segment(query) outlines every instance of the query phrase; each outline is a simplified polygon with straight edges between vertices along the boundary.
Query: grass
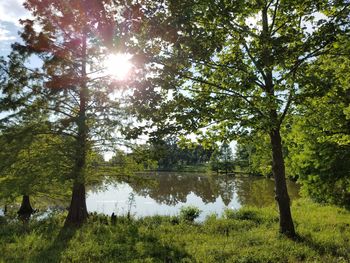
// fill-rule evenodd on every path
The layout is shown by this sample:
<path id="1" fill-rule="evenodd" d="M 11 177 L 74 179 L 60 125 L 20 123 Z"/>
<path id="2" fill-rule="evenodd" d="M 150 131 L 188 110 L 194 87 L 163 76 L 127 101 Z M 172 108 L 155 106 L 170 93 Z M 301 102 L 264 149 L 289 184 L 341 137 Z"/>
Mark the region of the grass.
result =
<path id="1" fill-rule="evenodd" d="M 26 227 L 15 221 L 6 222 L 3 218 L 0 223 L 0 262 L 205 262 L 350 262 L 350 212 L 339 207 L 318 205 L 307 200 L 300 200 L 293 203 L 292 211 L 299 238 L 293 241 L 280 235 L 278 231 L 278 214 L 274 207 L 260 209 L 249 207 L 243 208 L 237 211 L 227 210 L 222 217 L 210 216 L 202 223 L 193 223 L 174 217 L 156 216 L 130 220 L 125 217 L 118 217 L 116 225 L 112 225 L 107 217 L 100 215 L 90 217 L 88 223 L 79 229 L 62 229 L 65 214 L 57 214 L 39 222 L 34 220 Z"/>

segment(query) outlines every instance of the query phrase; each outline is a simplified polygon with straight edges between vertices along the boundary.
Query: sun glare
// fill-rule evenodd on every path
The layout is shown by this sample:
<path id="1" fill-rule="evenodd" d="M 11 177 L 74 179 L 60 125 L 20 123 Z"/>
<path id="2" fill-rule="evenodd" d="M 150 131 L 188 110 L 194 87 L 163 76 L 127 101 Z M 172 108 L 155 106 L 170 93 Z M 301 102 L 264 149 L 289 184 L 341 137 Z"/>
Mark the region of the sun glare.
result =
<path id="1" fill-rule="evenodd" d="M 133 55 L 123 53 L 119 53 L 117 54 L 112 54 L 107 57 L 104 63 L 106 70 L 106 72 L 114 78 L 118 79 L 119 80 L 123 80 L 126 78 L 132 67 L 132 64 L 130 60 L 132 56 Z"/>

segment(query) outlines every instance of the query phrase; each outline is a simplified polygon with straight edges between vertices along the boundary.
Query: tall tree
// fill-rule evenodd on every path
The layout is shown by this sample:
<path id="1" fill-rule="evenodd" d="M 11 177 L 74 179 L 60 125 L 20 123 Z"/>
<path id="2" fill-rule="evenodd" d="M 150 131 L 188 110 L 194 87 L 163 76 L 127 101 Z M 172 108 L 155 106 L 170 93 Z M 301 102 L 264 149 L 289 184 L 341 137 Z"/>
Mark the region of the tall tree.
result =
<path id="1" fill-rule="evenodd" d="M 146 26 L 145 34 L 154 36 L 153 41 L 139 41 L 138 45 L 143 45 L 143 51 L 155 73 L 147 81 L 152 85 L 136 92 L 134 98 L 140 109 L 139 113 L 147 117 L 157 102 L 166 105 L 153 114 L 153 118 L 161 129 L 169 130 L 171 126 L 191 132 L 196 130 L 205 139 L 213 140 L 221 138 L 232 138 L 251 129 L 262 131 L 269 135 L 272 154 L 272 171 L 275 181 L 276 199 L 280 213 L 280 231 L 287 236 L 295 236 L 295 231 L 290 209 L 290 202 L 286 186 L 285 169 L 280 131 L 281 125 L 296 101 L 301 88 L 297 79 L 300 69 L 314 58 L 330 50 L 339 32 L 347 29 L 349 9 L 348 1 L 285 1 L 281 0 L 233 1 L 220 0 L 190 1 L 167 0 L 154 3 L 152 12 L 145 13 L 150 18 Z M 161 114 L 166 117 L 161 121 Z"/>
<path id="2" fill-rule="evenodd" d="M 24 44 L 17 43 L 13 45 L 14 51 L 27 59 L 34 55 L 42 60 L 42 67 L 33 71 L 32 78 L 40 79 L 42 86 L 34 86 L 28 85 L 19 89 L 11 88 L 5 90 L 9 98 L 15 89 L 17 94 L 35 94 L 35 101 L 38 108 L 46 111 L 49 117 L 48 121 L 51 133 L 72 137 L 74 148 L 73 186 L 71 202 L 65 225 L 81 225 L 88 216 L 87 212 L 85 192 L 86 174 L 88 153 L 97 148 L 102 149 L 108 144 L 114 144 L 112 137 L 116 139 L 117 129 L 121 124 L 124 116 L 116 95 L 126 85 L 127 81 L 118 81 L 107 74 L 103 63 L 112 51 L 119 52 L 128 29 L 133 23 L 133 18 L 127 10 L 133 7 L 125 1 L 95 0 L 27 0 L 24 5 L 33 15 L 34 19 L 21 21 L 24 28 L 21 36 Z M 34 102 L 23 95 L 25 101 L 24 108 Z"/>

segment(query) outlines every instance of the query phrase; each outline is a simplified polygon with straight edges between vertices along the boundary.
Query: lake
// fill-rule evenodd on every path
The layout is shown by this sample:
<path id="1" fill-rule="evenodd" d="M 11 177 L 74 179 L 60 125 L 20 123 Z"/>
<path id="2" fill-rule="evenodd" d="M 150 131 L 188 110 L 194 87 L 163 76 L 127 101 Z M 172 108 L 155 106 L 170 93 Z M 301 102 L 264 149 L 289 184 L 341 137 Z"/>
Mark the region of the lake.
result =
<path id="1" fill-rule="evenodd" d="M 224 209 L 229 208 L 236 209 L 242 206 L 255 206 L 260 207 L 269 206 L 275 202 L 274 197 L 274 181 L 270 179 L 255 177 L 236 177 L 228 175 L 213 175 L 186 173 L 162 173 L 145 174 L 133 177 L 127 182 L 109 182 L 88 191 L 87 196 L 87 205 L 89 212 L 96 212 L 110 215 L 114 212 L 118 215 L 125 215 L 129 211 L 137 217 L 156 215 L 177 215 L 181 206 L 194 205 L 202 210 L 199 220 L 203 220 L 208 215 L 214 213 L 221 215 Z M 299 187 L 294 182 L 288 181 L 287 184 L 291 200 L 298 198 Z"/>

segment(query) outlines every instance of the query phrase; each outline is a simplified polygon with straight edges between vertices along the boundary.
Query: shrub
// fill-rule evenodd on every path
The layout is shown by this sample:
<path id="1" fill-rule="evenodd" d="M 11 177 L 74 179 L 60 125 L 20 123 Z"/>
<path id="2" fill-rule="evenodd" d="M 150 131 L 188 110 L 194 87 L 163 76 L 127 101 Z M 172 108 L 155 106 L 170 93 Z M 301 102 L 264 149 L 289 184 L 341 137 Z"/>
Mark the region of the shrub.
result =
<path id="1" fill-rule="evenodd" d="M 198 208 L 194 206 L 185 206 L 180 209 L 180 219 L 184 221 L 191 222 L 192 222 L 197 218 L 198 218 L 200 214 L 202 211 Z"/>

